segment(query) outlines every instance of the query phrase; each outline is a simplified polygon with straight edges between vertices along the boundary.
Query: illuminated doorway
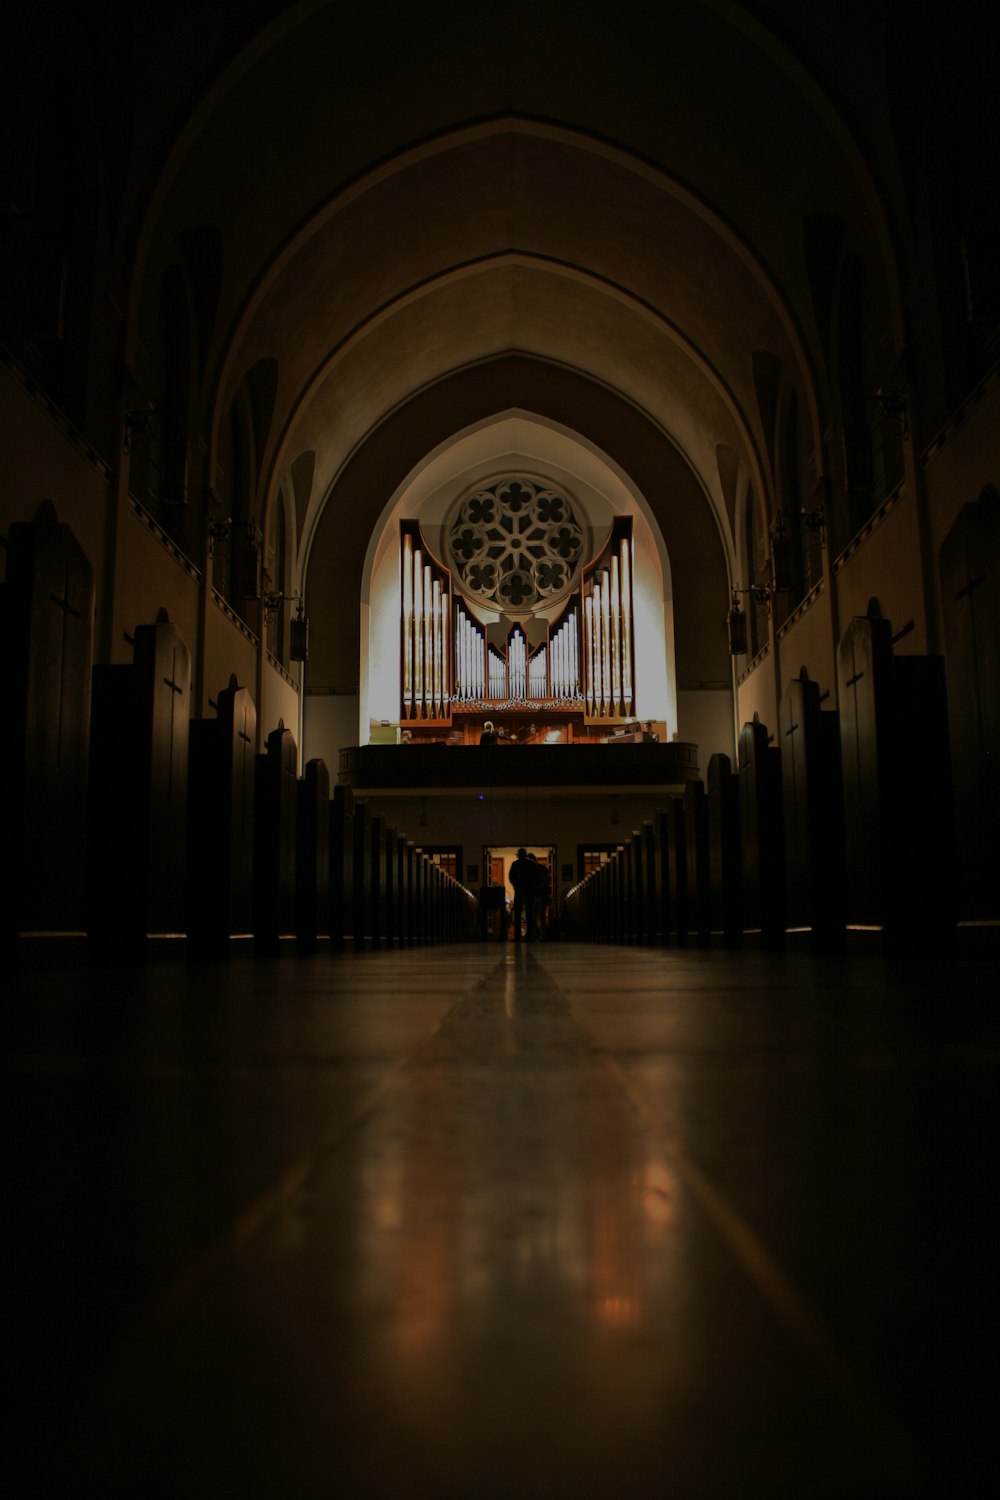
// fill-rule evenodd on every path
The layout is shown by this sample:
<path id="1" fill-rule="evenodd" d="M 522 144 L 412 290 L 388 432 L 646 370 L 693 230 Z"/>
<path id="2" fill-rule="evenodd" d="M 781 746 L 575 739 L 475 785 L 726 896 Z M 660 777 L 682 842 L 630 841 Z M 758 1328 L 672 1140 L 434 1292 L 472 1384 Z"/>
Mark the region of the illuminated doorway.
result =
<path id="1" fill-rule="evenodd" d="M 536 936 L 543 939 L 549 935 L 553 916 L 556 909 L 556 847 L 526 843 L 522 845 L 484 846 L 482 867 L 485 875 L 485 885 L 493 889 L 503 888 L 505 893 L 503 907 L 495 906 L 489 913 L 488 935 L 513 940 L 512 916 L 514 891 L 509 879 L 510 866 L 517 857 L 519 848 L 524 848 L 527 855 L 533 857 L 548 878 L 548 895 L 543 909 L 538 910 Z M 522 937 L 526 932 L 526 919 L 522 924 Z"/>

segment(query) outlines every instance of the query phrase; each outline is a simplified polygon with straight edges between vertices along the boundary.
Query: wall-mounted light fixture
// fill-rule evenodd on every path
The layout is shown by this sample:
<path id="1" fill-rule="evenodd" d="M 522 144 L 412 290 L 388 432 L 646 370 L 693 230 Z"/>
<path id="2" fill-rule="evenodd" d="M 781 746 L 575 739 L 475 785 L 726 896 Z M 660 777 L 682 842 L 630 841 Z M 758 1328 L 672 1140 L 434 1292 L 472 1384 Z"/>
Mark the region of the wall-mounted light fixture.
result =
<path id="1" fill-rule="evenodd" d="M 908 402 L 905 390 L 879 387 L 869 399 L 878 405 L 883 417 L 900 436 L 904 438 L 908 435 Z"/>
<path id="2" fill-rule="evenodd" d="M 268 592 L 262 597 L 265 613 L 270 614 L 277 613 L 285 602 L 297 601 L 296 617 L 289 622 L 289 659 L 297 661 L 306 661 L 308 657 L 309 622 L 304 613 L 304 602 L 301 593 L 287 594 L 279 592 Z"/>
<path id="3" fill-rule="evenodd" d="M 147 436 L 153 418 L 166 415 L 165 411 L 151 404 L 146 407 L 128 408 L 123 415 L 123 453 L 128 456 L 134 442 Z"/>
<path id="4" fill-rule="evenodd" d="M 728 615 L 728 627 L 729 653 L 734 656 L 746 654 L 748 647 L 747 617 L 741 607 L 738 592 L 734 590 L 731 608 Z"/>
<path id="5" fill-rule="evenodd" d="M 825 546 L 825 514 L 821 507 L 814 510 L 801 509 L 800 514 L 802 523 L 808 531 L 817 535 L 821 546 Z"/>
<path id="6" fill-rule="evenodd" d="M 210 557 L 214 557 L 216 549 L 216 543 L 228 541 L 232 526 L 232 520 L 229 516 L 219 519 L 210 519 L 208 524 L 209 552 Z"/>
<path id="7" fill-rule="evenodd" d="M 747 588 L 734 587 L 732 594 L 732 603 L 728 616 L 729 652 L 733 656 L 746 654 L 748 649 L 748 632 L 747 617 L 740 604 L 740 595 L 749 595 L 755 604 L 762 605 L 770 611 L 771 591 L 762 585 L 754 585 Z"/>
<path id="8" fill-rule="evenodd" d="M 262 556 L 263 534 L 252 519 L 240 525 L 244 535 L 238 576 L 241 584 L 240 591 L 245 599 L 252 600 L 259 599 L 261 595 L 262 571 Z"/>
<path id="9" fill-rule="evenodd" d="M 772 592 L 785 592 L 793 589 L 795 576 L 793 549 L 793 540 L 788 528 L 784 512 L 779 510 L 770 528 L 771 548 Z"/>

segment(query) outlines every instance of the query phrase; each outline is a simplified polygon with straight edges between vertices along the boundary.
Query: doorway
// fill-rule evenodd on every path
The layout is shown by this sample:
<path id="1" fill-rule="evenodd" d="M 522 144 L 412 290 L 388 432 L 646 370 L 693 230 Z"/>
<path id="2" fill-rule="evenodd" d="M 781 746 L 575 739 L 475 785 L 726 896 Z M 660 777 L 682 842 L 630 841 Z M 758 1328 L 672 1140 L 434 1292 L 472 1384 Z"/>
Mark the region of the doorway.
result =
<path id="1" fill-rule="evenodd" d="M 485 877 L 484 885 L 494 890 L 504 888 L 503 905 L 484 905 L 487 924 L 487 935 L 513 941 L 512 913 L 514 892 L 509 880 L 510 866 L 517 857 L 519 848 L 524 848 L 527 855 L 532 856 L 548 877 L 548 897 L 543 909 L 537 909 L 536 924 L 537 936 L 544 939 L 549 933 L 553 914 L 556 909 L 556 847 L 527 843 L 521 845 L 484 846 L 482 866 Z"/>

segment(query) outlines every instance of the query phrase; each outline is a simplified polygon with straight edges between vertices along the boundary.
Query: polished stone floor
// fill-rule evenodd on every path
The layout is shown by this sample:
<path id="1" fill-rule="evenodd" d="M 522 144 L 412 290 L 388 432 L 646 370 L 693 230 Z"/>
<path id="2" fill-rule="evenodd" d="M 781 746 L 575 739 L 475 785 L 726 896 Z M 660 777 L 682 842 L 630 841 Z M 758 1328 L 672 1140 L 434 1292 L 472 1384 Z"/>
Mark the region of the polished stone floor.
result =
<path id="1" fill-rule="evenodd" d="M 491 945 L 192 967 L 169 961 L 128 969 L 28 965 L 4 998 L 8 1257 L 5 1364 L 17 1387 L 3 1485 L 8 1494 L 205 1497 L 392 1496 L 396 1500 L 594 1500 L 598 1497 L 759 1500 L 982 1495 L 995 1479 L 998 1027 L 995 963 L 925 964 L 758 953 L 674 952 L 545 944 Z"/>

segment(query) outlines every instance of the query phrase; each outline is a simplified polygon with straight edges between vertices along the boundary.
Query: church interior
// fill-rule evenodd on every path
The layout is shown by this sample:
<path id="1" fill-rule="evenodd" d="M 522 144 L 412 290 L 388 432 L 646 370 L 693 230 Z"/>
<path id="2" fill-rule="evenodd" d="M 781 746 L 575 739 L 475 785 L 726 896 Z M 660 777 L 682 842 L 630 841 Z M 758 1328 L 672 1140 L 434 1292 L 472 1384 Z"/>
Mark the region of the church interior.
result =
<path id="1" fill-rule="evenodd" d="M 435 0 L 10 1 L 0 22 L 0 603 L 8 660 L 0 755 L 9 892 L 0 925 L 8 1033 L 8 1313 L 19 1383 L 11 1473 L 17 1494 L 387 1495 L 433 1500 L 676 1495 L 678 1500 L 971 1494 L 990 1451 L 996 1240 L 988 1205 L 997 1131 L 996 959 L 1000 946 L 1000 29 L 994 4 L 855 0 L 504 0 L 487 8 Z M 543 874 L 523 930 L 510 873 L 521 849 Z"/>

